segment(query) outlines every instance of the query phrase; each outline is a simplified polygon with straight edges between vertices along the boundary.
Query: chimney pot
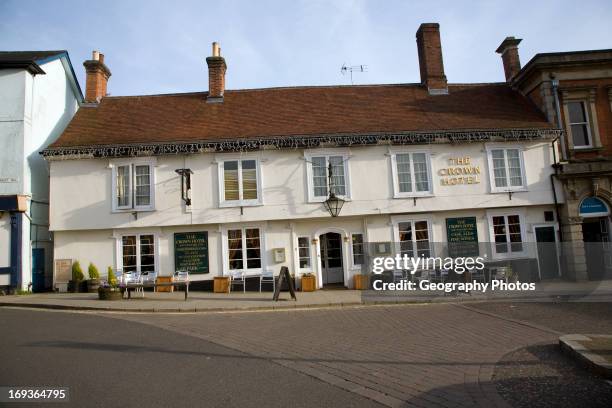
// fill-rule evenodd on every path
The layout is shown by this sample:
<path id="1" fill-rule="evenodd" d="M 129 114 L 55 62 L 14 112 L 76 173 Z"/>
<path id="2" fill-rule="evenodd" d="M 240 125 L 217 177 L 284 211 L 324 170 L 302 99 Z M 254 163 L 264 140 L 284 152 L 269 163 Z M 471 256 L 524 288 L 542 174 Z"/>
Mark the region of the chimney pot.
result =
<path id="1" fill-rule="evenodd" d="M 107 83 L 111 73 L 107 66 L 104 63 L 104 55 L 98 51 L 92 51 L 92 60 L 86 60 L 83 64 L 86 71 L 86 90 L 85 101 L 89 103 L 99 103 L 100 100 L 107 95 Z"/>
<path id="2" fill-rule="evenodd" d="M 207 97 L 207 102 L 212 103 L 216 103 L 223 102 L 223 98 L 225 89 L 225 75 L 227 67 L 224 58 L 220 55 L 221 48 L 217 42 L 212 42 L 212 56 L 205 58 L 208 66 L 209 84 L 209 89 Z"/>
<path id="3" fill-rule="evenodd" d="M 505 38 L 496 51 L 497 53 L 501 54 L 506 81 L 509 82 L 520 72 L 521 66 L 518 49 L 518 45 L 522 40 L 511 36 Z"/>
<path id="4" fill-rule="evenodd" d="M 444 72 L 439 26 L 439 23 L 422 23 L 416 34 L 421 80 L 422 84 L 427 87 L 429 94 L 434 95 L 448 94 L 448 88 L 447 79 Z"/>

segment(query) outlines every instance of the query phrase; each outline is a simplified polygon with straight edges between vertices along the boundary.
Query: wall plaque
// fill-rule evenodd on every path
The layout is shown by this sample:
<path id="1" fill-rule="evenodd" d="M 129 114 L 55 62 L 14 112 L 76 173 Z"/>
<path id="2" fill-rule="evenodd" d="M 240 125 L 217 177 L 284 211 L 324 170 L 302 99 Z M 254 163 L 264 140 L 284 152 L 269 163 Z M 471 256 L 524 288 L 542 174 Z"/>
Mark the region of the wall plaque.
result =
<path id="1" fill-rule="evenodd" d="M 191 274 L 204 274 L 209 273 L 208 242 L 208 232 L 202 232 L 174 233 L 174 247 L 175 271 L 187 271 Z"/>
<path id="2" fill-rule="evenodd" d="M 473 257 L 479 255 L 478 237 L 477 230 L 476 217 L 462 217 L 458 218 L 446 218 L 447 238 L 449 252 L 449 256 L 454 257 Z"/>

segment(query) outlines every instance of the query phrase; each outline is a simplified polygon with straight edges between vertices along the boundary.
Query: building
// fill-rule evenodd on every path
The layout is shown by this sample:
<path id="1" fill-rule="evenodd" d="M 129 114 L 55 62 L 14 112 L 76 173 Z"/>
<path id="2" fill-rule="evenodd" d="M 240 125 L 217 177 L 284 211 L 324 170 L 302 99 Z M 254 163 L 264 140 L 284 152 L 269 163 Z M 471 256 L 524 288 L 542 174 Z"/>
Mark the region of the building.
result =
<path id="1" fill-rule="evenodd" d="M 47 164 L 38 153 L 57 139 L 77 110 L 83 98 L 67 51 L 9 51 L 0 53 L 0 168 L 0 288 L 4 290 L 27 289 L 31 286 L 36 292 L 52 287 L 53 255 L 52 237 L 48 228 L 49 198 L 49 173 Z"/>
<path id="2" fill-rule="evenodd" d="M 568 278 L 578 280 L 611 278 L 612 274 L 612 248 L 610 244 L 610 209 L 612 194 L 612 50 L 596 50 L 537 54 L 521 69 L 517 46 L 521 40 L 508 36 L 496 51 L 502 54 L 507 81 L 516 89 L 531 99 L 546 115 L 550 123 L 565 130 L 564 136 L 557 141 L 559 148 L 554 177 L 562 183 L 561 193 L 565 198 L 565 205 L 559 205 L 559 215 L 566 268 L 564 272 Z"/>
<path id="3" fill-rule="evenodd" d="M 193 280 L 204 280 L 238 271 L 253 275 L 287 266 L 294 274 L 316 273 L 318 285 L 352 285 L 352 276 L 362 270 L 365 252 L 429 255 L 443 251 L 450 225 L 458 225 L 477 242 L 490 243 L 489 261 L 522 263 L 529 279 L 538 279 L 536 231 L 540 227 L 558 228 L 554 219 L 555 201 L 551 184 L 554 139 L 561 134 L 529 99 L 506 83 L 448 84 L 444 71 L 438 24 L 422 24 L 417 33 L 421 82 L 414 84 L 300 87 L 225 91 L 226 62 L 214 42 L 212 56 L 207 58 L 210 91 L 180 94 L 115 97 L 105 96 L 108 69 L 100 57 L 87 62 L 87 95 L 96 96 L 95 101 L 82 107 L 59 139 L 42 152 L 51 167 L 51 228 L 55 237 L 56 283 L 62 287 L 69 278 L 69 265 L 74 260 L 127 271 L 155 271 L 163 276 L 187 268 Z M 325 205 L 331 193 L 346 200 L 338 217 L 332 217 Z"/>

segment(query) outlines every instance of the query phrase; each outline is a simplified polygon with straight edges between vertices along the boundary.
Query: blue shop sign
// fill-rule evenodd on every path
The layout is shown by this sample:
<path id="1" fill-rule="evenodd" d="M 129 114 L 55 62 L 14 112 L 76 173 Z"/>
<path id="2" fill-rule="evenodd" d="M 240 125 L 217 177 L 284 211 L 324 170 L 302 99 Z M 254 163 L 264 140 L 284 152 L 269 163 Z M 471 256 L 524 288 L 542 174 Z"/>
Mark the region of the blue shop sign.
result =
<path id="1" fill-rule="evenodd" d="M 579 215 L 583 217 L 587 217 L 604 216 L 609 215 L 609 210 L 606 204 L 600 199 L 596 197 L 586 197 L 581 203 L 579 209 Z"/>

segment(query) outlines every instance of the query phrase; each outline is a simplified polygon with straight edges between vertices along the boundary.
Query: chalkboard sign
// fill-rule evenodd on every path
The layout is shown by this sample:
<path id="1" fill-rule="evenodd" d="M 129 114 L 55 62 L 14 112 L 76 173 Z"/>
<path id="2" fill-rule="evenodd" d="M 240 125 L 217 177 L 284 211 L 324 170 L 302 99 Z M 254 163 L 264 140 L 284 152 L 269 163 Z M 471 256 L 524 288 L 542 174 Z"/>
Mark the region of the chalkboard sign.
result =
<path id="1" fill-rule="evenodd" d="M 297 300 L 295 292 L 294 282 L 290 275 L 288 268 L 284 265 L 281 269 L 275 288 L 273 296 L 273 301 L 278 301 L 282 285 L 284 281 L 286 281 L 291 295 L 292 299 L 296 301 Z"/>
<path id="2" fill-rule="evenodd" d="M 191 274 L 204 274 L 209 273 L 208 244 L 208 236 L 207 232 L 189 232 L 185 233 L 174 233 L 174 247 L 175 271 L 187 271 Z"/>
<path id="3" fill-rule="evenodd" d="M 446 218 L 447 235 L 447 239 L 449 251 L 449 256 L 454 257 L 473 257 L 479 255 L 478 238 L 476 221 L 476 217 L 462 217 L 458 218 Z"/>

